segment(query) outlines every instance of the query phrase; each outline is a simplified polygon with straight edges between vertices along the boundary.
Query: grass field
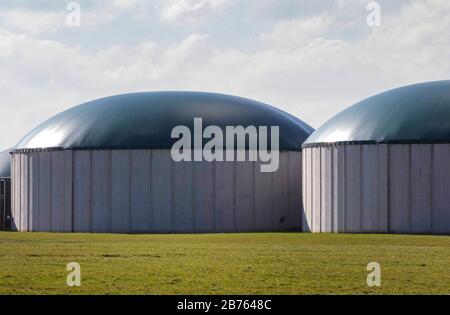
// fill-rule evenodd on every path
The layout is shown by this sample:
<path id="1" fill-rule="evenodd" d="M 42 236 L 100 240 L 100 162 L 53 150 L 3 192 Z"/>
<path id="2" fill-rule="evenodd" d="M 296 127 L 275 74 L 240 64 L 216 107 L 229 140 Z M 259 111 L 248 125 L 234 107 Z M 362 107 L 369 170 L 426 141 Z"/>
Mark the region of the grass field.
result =
<path id="1" fill-rule="evenodd" d="M 0 232 L 0 294 L 208 294 L 407 294 L 450 294 L 450 237 L 442 236 L 346 235 L 286 233 L 186 235 L 122 235 L 23 233 Z M 82 287 L 67 287 L 66 282 L 66 264 L 73 261 L 81 264 Z M 382 287 L 367 287 L 366 280 L 368 273 L 366 265 L 372 261 L 381 263 Z"/>

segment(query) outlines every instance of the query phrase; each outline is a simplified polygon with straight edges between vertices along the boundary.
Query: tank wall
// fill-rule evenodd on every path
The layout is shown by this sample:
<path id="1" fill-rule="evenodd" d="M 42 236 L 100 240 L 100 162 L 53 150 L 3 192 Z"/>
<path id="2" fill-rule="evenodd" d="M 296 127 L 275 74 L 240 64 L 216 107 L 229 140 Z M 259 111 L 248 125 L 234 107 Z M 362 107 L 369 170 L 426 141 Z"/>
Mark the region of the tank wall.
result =
<path id="1" fill-rule="evenodd" d="M 272 231 L 300 231 L 302 224 L 301 182 L 302 163 L 301 152 L 281 152 L 279 170 L 273 173 L 260 173 L 259 162 L 205 162 L 173 162 L 169 150 L 68 150 L 16 153 L 12 155 L 13 199 L 13 218 L 16 230 L 24 231 L 143 233 L 190 233 Z"/>
<path id="2" fill-rule="evenodd" d="M 381 144 L 377 145 L 338 145 L 307 148 L 303 150 L 303 184 L 305 217 L 304 230 L 315 232 L 382 233 L 450 234 L 450 192 L 450 144 Z"/>

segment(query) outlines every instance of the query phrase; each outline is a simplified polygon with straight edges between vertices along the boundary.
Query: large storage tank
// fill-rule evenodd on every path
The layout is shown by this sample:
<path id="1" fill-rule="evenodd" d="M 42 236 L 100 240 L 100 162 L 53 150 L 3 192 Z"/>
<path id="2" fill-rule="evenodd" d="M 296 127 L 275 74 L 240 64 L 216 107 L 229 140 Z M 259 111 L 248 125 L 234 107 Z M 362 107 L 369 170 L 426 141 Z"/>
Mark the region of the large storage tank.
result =
<path id="1" fill-rule="evenodd" d="M 11 195 L 10 172 L 10 162 L 9 149 L 4 151 L 0 152 L 0 230 L 7 230 L 11 228 Z"/>
<path id="2" fill-rule="evenodd" d="M 31 131 L 12 151 L 13 205 L 13 218 L 17 230 L 26 231 L 157 233 L 231 232 L 264 231 L 300 231 L 302 210 L 301 199 L 301 145 L 312 131 L 311 127 L 291 115 L 268 105 L 247 99 L 220 94 L 191 92 L 155 92 L 128 94 L 104 98 L 83 104 L 58 114 Z M 203 128 L 214 124 L 225 134 L 226 126 L 279 126 L 279 169 L 274 172 L 261 172 L 260 167 L 263 161 L 249 161 L 248 153 L 254 153 L 253 146 L 236 144 L 236 149 L 245 151 L 247 157 L 246 161 L 173 161 L 171 154 L 172 145 L 178 140 L 170 137 L 175 126 L 187 126 L 189 130 L 194 130 L 194 118 L 201 117 Z M 217 146 L 216 150 L 225 148 L 225 140 L 222 146 Z M 202 139 L 204 145 L 209 139 Z"/>
<path id="3" fill-rule="evenodd" d="M 319 128 L 304 142 L 303 149 L 304 195 L 303 200 L 306 219 L 304 229 L 315 232 L 386 233 L 405 233 L 450 234 L 450 81 L 439 81 L 408 86 L 392 90 L 369 98 L 350 107 L 334 117 Z"/>

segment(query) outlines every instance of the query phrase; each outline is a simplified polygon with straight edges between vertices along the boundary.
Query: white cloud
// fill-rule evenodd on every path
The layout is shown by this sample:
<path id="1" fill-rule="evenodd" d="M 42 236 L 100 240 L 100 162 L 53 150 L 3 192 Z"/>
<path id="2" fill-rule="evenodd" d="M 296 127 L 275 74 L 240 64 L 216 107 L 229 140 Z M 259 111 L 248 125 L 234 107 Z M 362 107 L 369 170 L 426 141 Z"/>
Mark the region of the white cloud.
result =
<path id="1" fill-rule="evenodd" d="M 53 33 L 68 28 L 67 19 L 70 12 L 66 8 L 67 3 L 63 2 L 59 9 L 49 10 L 35 10 L 21 8 L 11 9 L 0 11 L 0 25 L 4 28 L 20 33 L 32 35 L 41 35 L 45 33 Z M 81 30 L 90 30 L 95 29 L 99 26 L 109 23 L 118 17 L 125 13 L 138 8 L 141 3 L 137 0 L 122 0 L 106 1 L 96 1 L 92 6 L 80 5 Z"/>
<path id="2" fill-rule="evenodd" d="M 171 22 L 182 20 L 189 20 L 201 18 L 209 16 L 218 13 L 229 5 L 233 0 L 169 0 L 165 5 L 162 10 L 161 16 L 162 20 L 166 21 Z"/>
<path id="3" fill-rule="evenodd" d="M 138 5 L 139 1 L 137 0 L 114 0 L 114 6 L 120 9 L 124 9 L 127 10 L 135 8 Z"/>
<path id="4" fill-rule="evenodd" d="M 312 40 L 319 36 L 329 27 L 331 20 L 329 17 L 323 16 L 316 16 L 303 19 L 294 19 L 277 23 L 271 31 L 261 34 L 259 38 L 269 44 L 273 47 L 282 48 L 286 47 L 287 48 L 303 46 L 308 44 Z"/>
<path id="5" fill-rule="evenodd" d="M 50 12 L 31 10 L 25 10 L 6 10 L 0 12 L 0 20 L 5 27 L 20 32 L 35 34 L 46 32 L 53 32 L 65 25 L 66 15 L 64 11 L 56 12 Z"/>

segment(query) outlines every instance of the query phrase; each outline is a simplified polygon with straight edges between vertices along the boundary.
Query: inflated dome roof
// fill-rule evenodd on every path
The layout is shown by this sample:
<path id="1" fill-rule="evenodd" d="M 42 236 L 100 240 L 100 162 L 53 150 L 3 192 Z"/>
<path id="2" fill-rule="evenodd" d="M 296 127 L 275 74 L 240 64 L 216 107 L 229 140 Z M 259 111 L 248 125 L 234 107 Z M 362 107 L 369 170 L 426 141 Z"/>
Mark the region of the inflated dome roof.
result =
<path id="1" fill-rule="evenodd" d="M 175 126 L 184 125 L 190 128 L 193 134 L 194 117 L 202 117 L 203 128 L 209 125 L 217 125 L 225 132 L 225 126 L 280 126 L 280 150 L 300 150 L 301 145 L 313 130 L 310 126 L 290 114 L 269 105 L 248 99 L 222 94 L 195 92 L 141 92 L 107 97 L 85 103 L 65 111 L 44 122 L 29 133 L 15 146 L 16 150 L 53 148 L 72 149 L 158 149 L 171 148 L 176 139 L 171 139 L 171 132 Z"/>
<path id="2" fill-rule="evenodd" d="M 450 142 L 450 81 L 436 81 L 407 86 L 395 89 L 373 96 L 358 103 L 341 112 L 319 127 L 304 143 L 303 147 L 334 143 L 441 143 Z"/>
<path id="3" fill-rule="evenodd" d="M 10 178 L 10 160 L 9 151 L 11 150 L 6 150 L 1 152 L 0 153 L 0 178 Z"/>

